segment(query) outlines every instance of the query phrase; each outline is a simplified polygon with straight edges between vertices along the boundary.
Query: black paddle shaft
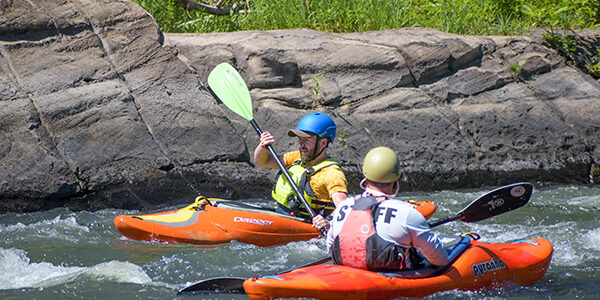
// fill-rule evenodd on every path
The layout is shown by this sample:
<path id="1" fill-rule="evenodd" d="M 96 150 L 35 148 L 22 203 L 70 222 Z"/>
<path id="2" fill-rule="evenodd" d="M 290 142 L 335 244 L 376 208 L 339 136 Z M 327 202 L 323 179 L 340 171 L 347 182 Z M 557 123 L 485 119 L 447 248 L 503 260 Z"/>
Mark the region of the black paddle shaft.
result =
<path id="1" fill-rule="evenodd" d="M 201 281 L 185 288 L 179 291 L 177 295 L 188 293 L 205 293 L 210 294 L 219 293 L 244 294 L 243 283 L 247 278 L 231 277 L 218 277 Z M 299 268 L 320 264 L 330 261 L 331 257 L 328 255 L 314 261 L 295 267 L 289 268 L 285 270 L 274 273 L 277 274 L 287 273 Z"/>
<path id="2" fill-rule="evenodd" d="M 299 189 L 289 173 L 281 161 L 280 161 L 278 156 L 275 151 L 271 145 L 267 145 L 267 150 L 268 148 L 270 154 L 274 159 L 284 175 L 292 187 L 294 191 L 312 218 L 314 218 L 316 215 Z M 259 136 L 260 137 L 263 132 L 253 118 L 250 123 L 253 127 Z M 326 231 L 323 227 L 320 232 L 324 235 L 326 235 Z"/>

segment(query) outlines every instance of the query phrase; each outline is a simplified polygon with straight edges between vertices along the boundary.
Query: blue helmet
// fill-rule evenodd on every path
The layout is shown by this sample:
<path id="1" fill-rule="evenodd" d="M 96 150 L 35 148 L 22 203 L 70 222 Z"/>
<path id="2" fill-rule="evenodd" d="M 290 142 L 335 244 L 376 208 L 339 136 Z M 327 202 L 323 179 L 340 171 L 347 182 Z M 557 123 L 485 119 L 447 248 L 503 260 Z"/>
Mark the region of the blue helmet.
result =
<path id="1" fill-rule="evenodd" d="M 315 134 L 322 138 L 329 138 L 332 143 L 334 139 L 336 134 L 336 126 L 332 118 L 325 114 L 317 112 L 306 115 L 299 122 L 295 129 L 290 130 L 287 134 L 290 136 L 310 137 L 311 136 L 305 133 L 308 132 Z"/>

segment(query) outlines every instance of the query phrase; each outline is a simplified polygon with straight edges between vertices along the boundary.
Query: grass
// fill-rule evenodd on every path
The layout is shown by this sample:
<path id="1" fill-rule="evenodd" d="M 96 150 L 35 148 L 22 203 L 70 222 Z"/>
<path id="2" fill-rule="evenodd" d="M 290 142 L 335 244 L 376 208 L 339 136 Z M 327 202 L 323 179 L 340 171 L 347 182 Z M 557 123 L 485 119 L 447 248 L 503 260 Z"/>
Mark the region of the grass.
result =
<path id="1" fill-rule="evenodd" d="M 562 28 L 565 33 L 573 29 L 600 28 L 600 0 L 389 0 L 237 0 L 247 4 L 241 8 L 242 13 L 223 16 L 216 16 L 197 11 L 187 10 L 172 0 L 132 0 L 140 5 L 154 17 L 163 32 L 188 32 L 192 33 L 227 32 L 246 30 L 267 30 L 305 28 L 331 32 L 359 32 L 411 27 L 428 27 L 451 33 L 467 35 L 521 35 L 534 28 L 544 28 L 546 33 L 542 35 L 550 47 L 554 48 L 562 56 L 596 78 L 600 78 L 600 53 L 588 55 L 578 48 L 579 40 L 578 36 L 554 32 L 554 28 Z M 227 0 L 204 0 L 208 1 L 220 1 L 223 6 L 228 6 L 237 1 Z M 320 82 L 316 81 L 315 99 L 313 106 L 318 104 L 318 88 Z M 516 65 L 510 68 L 514 76 L 521 65 Z"/>
<path id="2" fill-rule="evenodd" d="M 428 27 L 451 33 L 473 35 L 518 35 L 537 27 L 553 26 L 575 28 L 594 28 L 600 26 L 600 0 L 403 0 L 270 0 L 248 0 L 249 7 L 241 8 L 250 14 L 235 14 L 227 16 L 214 16 L 196 11 L 188 11 L 171 0 L 133 0 L 149 12 L 156 20 L 163 32 L 227 32 L 243 30 L 263 30 L 305 28 L 331 32 L 354 32 L 371 31 L 407 27 Z"/>

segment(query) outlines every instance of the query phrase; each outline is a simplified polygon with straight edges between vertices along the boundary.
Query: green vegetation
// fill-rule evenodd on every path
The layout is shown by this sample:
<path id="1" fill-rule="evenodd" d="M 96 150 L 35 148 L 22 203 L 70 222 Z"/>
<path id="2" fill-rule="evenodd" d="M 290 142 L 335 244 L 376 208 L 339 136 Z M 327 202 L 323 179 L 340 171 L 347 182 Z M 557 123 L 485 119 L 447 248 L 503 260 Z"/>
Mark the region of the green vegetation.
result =
<path id="1" fill-rule="evenodd" d="M 572 29 L 596 28 L 600 27 L 600 0 L 385 0 L 224 0 L 194 0 L 211 6 L 230 7 L 237 2 L 237 9 L 228 15 L 214 15 L 185 8 L 175 2 L 185 2 L 185 0 L 131 0 L 139 4 L 155 18 L 162 32 L 227 32 L 245 30 L 265 30 L 305 28 L 331 32 L 353 32 L 372 31 L 408 27 L 428 27 L 451 33 L 471 35 L 520 35 L 534 28 L 544 28 L 545 33 L 541 35 L 547 44 L 567 60 L 596 78 L 600 78 L 600 53 L 583 53 L 580 39 Z M 313 108 L 318 105 L 319 91 L 322 80 L 319 73 L 312 78 L 316 86 L 311 89 L 314 95 Z M 524 63 L 520 62 L 509 69 L 516 81 L 518 70 Z"/>
<path id="2" fill-rule="evenodd" d="M 596 48 L 595 53 L 594 50 L 590 51 L 585 50 L 585 44 L 577 34 L 572 29 L 561 27 L 561 32 L 557 32 L 553 27 L 549 27 L 541 36 L 543 37 L 549 47 L 557 51 L 559 55 L 565 58 L 567 62 L 571 63 L 590 75 L 595 78 L 600 78 L 600 48 Z M 511 72 L 514 70 L 511 66 Z M 514 71 L 517 72 L 518 68 Z"/>
<path id="3" fill-rule="evenodd" d="M 553 26 L 567 28 L 585 28 L 598 27 L 600 23 L 600 0 L 403 0 L 356 0 L 352 1 L 342 0 L 248 0 L 241 8 L 240 13 L 226 16 L 217 16 L 185 9 L 171 0 L 133 0 L 149 12 L 157 21 L 161 29 L 166 32 L 226 32 L 242 30 L 261 30 L 307 28 L 331 32 L 354 32 L 380 30 L 407 27 L 425 27 L 436 28 L 442 31 L 460 34 L 491 35 L 510 35 L 521 34 L 531 28 Z M 231 6 L 232 0 L 221 1 L 221 6 Z"/>
<path id="4" fill-rule="evenodd" d="M 510 68 L 511 74 L 514 80 L 518 82 L 519 81 L 518 72 L 518 71 L 526 62 L 525 60 L 521 60 L 516 64 L 511 66 Z"/>
<path id="5" fill-rule="evenodd" d="M 578 38 L 574 35 L 567 35 L 554 32 L 555 31 L 551 29 L 546 32 L 542 36 L 551 48 L 555 49 L 558 53 L 560 55 L 571 60 L 574 60 L 574 56 L 577 50 L 577 46 Z"/>
<path id="6" fill-rule="evenodd" d="M 315 109 L 319 104 L 319 99 L 320 95 L 319 93 L 322 82 L 326 79 L 322 77 L 323 75 L 317 72 L 311 79 L 315 84 L 315 87 L 311 87 L 311 91 L 313 92 L 314 98 L 312 105 L 312 109 Z"/>
<path id="7" fill-rule="evenodd" d="M 595 62 L 589 62 L 586 64 L 586 68 L 587 68 L 589 74 L 596 78 L 600 78 L 600 48 L 598 48 L 597 51 L 597 58 Z"/>
<path id="8" fill-rule="evenodd" d="M 348 134 L 348 132 L 344 129 L 342 133 L 339 137 L 338 139 L 340 144 L 344 147 L 344 149 L 348 150 L 349 146 L 348 146 L 346 138 L 347 138 Z"/>

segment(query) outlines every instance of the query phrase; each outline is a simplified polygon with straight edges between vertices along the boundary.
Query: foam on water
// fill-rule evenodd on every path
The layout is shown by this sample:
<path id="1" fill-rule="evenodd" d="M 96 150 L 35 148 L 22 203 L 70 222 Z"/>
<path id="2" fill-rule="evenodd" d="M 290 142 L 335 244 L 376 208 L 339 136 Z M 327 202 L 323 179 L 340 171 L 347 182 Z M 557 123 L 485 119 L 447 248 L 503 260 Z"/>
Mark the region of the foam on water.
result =
<path id="1" fill-rule="evenodd" d="M 589 231 L 581 237 L 582 242 L 582 246 L 591 251 L 595 251 L 597 254 L 600 249 L 600 227 Z"/>
<path id="2" fill-rule="evenodd" d="M 327 253 L 324 239 L 311 239 L 313 240 L 305 241 L 293 242 L 277 247 L 274 254 L 267 256 L 266 259 L 269 263 L 265 265 L 264 261 L 255 261 L 245 264 L 243 268 L 256 272 L 261 272 L 266 273 L 279 271 L 283 268 L 280 266 L 291 265 L 298 265 L 327 255 Z"/>
<path id="3" fill-rule="evenodd" d="M 587 234 L 579 234 L 575 222 L 561 222 L 551 225 L 532 225 L 526 226 L 502 224 L 474 224 L 469 226 L 471 230 L 481 235 L 481 241 L 499 243 L 532 238 L 541 237 L 548 240 L 553 244 L 553 252 L 552 265 L 570 267 L 582 265 L 592 260 L 597 258 L 598 247 L 594 248 L 595 243 L 600 245 L 600 229 L 588 232 Z M 586 248 L 590 251 L 581 252 L 581 248 Z"/>
<path id="4" fill-rule="evenodd" d="M 69 298 L 88 298 L 92 295 L 101 298 L 123 298 L 130 297 L 161 299 L 172 299 L 178 289 L 204 279 L 223 276 L 248 277 L 270 274 L 313 261 L 327 254 L 324 240 L 318 239 L 265 248 L 234 242 L 216 246 L 204 247 L 196 245 L 147 243 L 124 238 L 114 229 L 113 218 L 120 213 L 139 214 L 138 211 L 103 210 L 94 212 L 76 212 L 63 209 L 34 213 L 5 215 L 0 220 L 0 298 L 29 298 L 44 299 Z M 500 216 L 474 223 L 455 221 L 435 228 L 436 233 L 453 235 L 470 231 L 480 234 L 483 241 L 497 243 L 541 237 L 547 239 L 553 244 L 554 250 L 551 266 L 545 278 L 531 287 L 515 288 L 490 292 L 473 292 L 451 291 L 439 293 L 425 299 L 502 299 L 511 298 L 520 299 L 593 297 L 598 294 L 600 285 L 596 278 L 600 256 L 600 218 L 595 218 L 600 209 L 600 191 L 598 187 L 577 186 L 557 187 L 537 184 L 529 204 Z M 451 191 L 402 193 L 402 199 L 431 200 L 439 207 L 433 219 L 457 213 L 468 204 L 490 190 L 480 191 Z M 233 295 L 218 295 L 210 298 L 233 299 Z"/>
<path id="5" fill-rule="evenodd" d="M 600 194 L 597 193 L 597 189 L 586 186 L 568 186 L 564 187 L 560 187 L 550 189 L 534 190 L 534 198 L 543 198 L 547 204 L 559 206 L 571 206 L 575 207 L 598 208 L 600 201 Z"/>
<path id="6" fill-rule="evenodd" d="M 15 289 L 28 287 L 32 287 L 44 281 L 54 278 L 82 272 L 83 268 L 79 267 L 67 267 L 55 266 L 47 262 L 37 263 L 31 263 L 24 250 L 12 248 L 10 249 L 0 249 L 0 289 Z"/>
<path id="7" fill-rule="evenodd" d="M 89 228 L 78 224 L 74 216 L 60 217 L 62 216 L 57 216 L 53 219 L 49 220 L 44 220 L 34 223 L 26 225 L 21 223 L 18 223 L 10 225 L 0 225 L 0 230 L 9 232 L 21 230 L 26 229 L 46 229 L 50 228 L 55 230 L 53 231 L 46 231 L 46 233 L 50 233 L 54 232 L 59 229 L 66 229 L 86 232 L 89 232 Z"/>
<path id="8" fill-rule="evenodd" d="M 568 204 L 571 205 L 582 206 L 586 207 L 597 208 L 600 203 L 600 195 L 584 195 L 586 196 L 581 196 L 572 198 L 568 200 Z"/>
<path id="9" fill-rule="evenodd" d="M 141 267 L 129 262 L 112 261 L 101 263 L 88 267 L 72 267 L 59 265 L 59 266 L 46 262 L 32 263 L 25 250 L 13 248 L 8 249 L 0 248 L 0 290 L 27 288 L 47 287 L 64 284 L 78 279 L 83 276 L 94 280 L 103 281 L 107 280 L 122 283 L 148 284 L 153 280 L 143 271 Z"/>
<path id="10" fill-rule="evenodd" d="M 73 216 L 62 217 L 57 215 L 55 218 L 41 221 L 29 224 L 18 223 L 9 225 L 0 225 L 0 231 L 4 234 L 14 234 L 12 235 L 16 240 L 23 239 L 29 239 L 32 237 L 37 237 L 46 239 L 51 238 L 60 238 L 64 240 L 78 241 L 80 237 L 84 236 L 89 237 L 90 229 L 86 226 L 78 224 L 76 218 Z"/>

